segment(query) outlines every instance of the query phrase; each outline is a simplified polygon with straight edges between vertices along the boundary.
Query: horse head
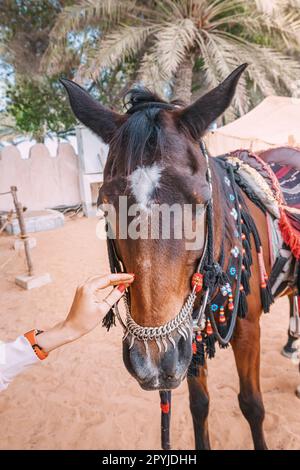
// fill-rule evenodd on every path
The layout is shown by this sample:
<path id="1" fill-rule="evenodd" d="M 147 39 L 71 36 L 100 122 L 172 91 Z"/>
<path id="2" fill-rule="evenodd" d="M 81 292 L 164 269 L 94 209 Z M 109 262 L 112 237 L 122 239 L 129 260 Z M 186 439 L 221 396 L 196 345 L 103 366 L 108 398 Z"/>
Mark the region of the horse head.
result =
<path id="1" fill-rule="evenodd" d="M 130 317 L 140 334 L 140 338 L 128 333 L 123 342 L 123 359 L 128 370 L 145 390 L 160 390 L 176 388 L 185 376 L 192 357 L 192 323 L 189 315 L 181 325 L 178 315 L 191 292 L 191 279 L 203 250 L 205 235 L 205 207 L 211 193 L 206 176 L 206 161 L 199 147 L 199 141 L 211 123 L 224 112 L 232 100 L 238 80 L 247 64 L 238 67 L 218 86 L 187 107 L 169 104 L 147 90 L 135 89 L 129 94 L 130 109 L 123 115 L 104 107 L 78 85 L 68 80 L 61 80 L 67 90 L 73 111 L 79 120 L 109 144 L 109 152 L 104 172 L 104 181 L 99 194 L 99 204 L 111 205 L 115 212 L 115 219 L 109 221 L 116 236 L 114 242 L 115 250 L 126 271 L 135 273 L 135 281 L 130 288 Z M 184 220 L 184 207 L 191 208 L 190 236 L 178 221 Z M 126 203 L 126 213 L 120 206 L 120 196 Z M 163 336 L 156 335 L 156 331 L 164 331 Z"/>

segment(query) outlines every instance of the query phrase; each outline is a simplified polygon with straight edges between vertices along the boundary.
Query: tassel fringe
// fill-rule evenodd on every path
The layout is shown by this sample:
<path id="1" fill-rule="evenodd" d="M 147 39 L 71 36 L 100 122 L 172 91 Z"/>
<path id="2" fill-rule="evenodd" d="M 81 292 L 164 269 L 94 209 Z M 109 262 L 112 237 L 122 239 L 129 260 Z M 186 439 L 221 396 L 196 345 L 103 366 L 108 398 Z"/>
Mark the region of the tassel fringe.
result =
<path id="1" fill-rule="evenodd" d="M 115 318 L 115 314 L 113 310 L 111 308 L 109 311 L 104 317 L 102 321 L 102 326 L 104 327 L 109 331 L 112 326 L 116 326 Z"/>
<path id="2" fill-rule="evenodd" d="M 215 344 L 216 340 L 214 334 L 211 334 L 206 337 L 204 341 L 205 341 L 205 351 L 209 359 L 213 358 L 215 355 Z"/>
<path id="3" fill-rule="evenodd" d="M 193 340 L 193 355 L 192 360 L 188 369 L 188 376 L 192 377 L 191 376 L 195 377 L 199 376 L 199 372 L 200 372 L 199 368 L 205 365 L 205 351 L 203 339 L 202 341 Z"/>
<path id="4" fill-rule="evenodd" d="M 249 277 L 249 273 L 247 272 L 245 267 L 243 266 L 242 272 L 241 275 L 241 283 L 244 289 L 244 293 L 247 295 L 250 294 L 250 288 Z"/>
<path id="5" fill-rule="evenodd" d="M 239 318 L 245 318 L 248 312 L 248 306 L 246 296 L 244 289 L 243 287 L 240 291 L 239 302 L 238 314 Z"/>
<path id="6" fill-rule="evenodd" d="M 270 307 L 270 306 L 272 303 L 267 287 L 261 287 L 260 289 L 262 305 L 264 313 L 269 313 Z"/>
<path id="7" fill-rule="evenodd" d="M 243 247 L 245 251 L 245 253 L 249 261 L 249 264 L 252 265 L 253 261 L 252 256 L 250 244 L 247 238 L 243 241 Z"/>

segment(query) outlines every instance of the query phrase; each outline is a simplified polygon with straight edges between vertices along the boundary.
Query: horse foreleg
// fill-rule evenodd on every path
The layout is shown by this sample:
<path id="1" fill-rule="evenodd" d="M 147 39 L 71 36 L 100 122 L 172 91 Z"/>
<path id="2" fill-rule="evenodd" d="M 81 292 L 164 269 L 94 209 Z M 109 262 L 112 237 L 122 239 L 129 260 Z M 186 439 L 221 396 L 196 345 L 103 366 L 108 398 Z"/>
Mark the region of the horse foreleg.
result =
<path id="1" fill-rule="evenodd" d="M 294 316 L 294 294 L 292 294 L 288 296 L 289 300 L 289 304 L 290 308 L 289 313 L 289 320 L 288 337 L 287 342 L 283 348 L 282 351 L 282 355 L 289 358 L 297 351 L 297 348 L 293 346 L 297 338 L 291 334 L 291 328 L 290 326 L 291 320 Z"/>
<path id="2" fill-rule="evenodd" d="M 260 387 L 260 380 L 259 376 L 260 368 L 260 328 L 258 320 L 253 322 L 243 318 L 243 320 L 238 320 L 234 337 L 232 341 L 232 345 L 233 349 L 240 382 L 240 392 L 238 396 L 240 408 L 243 414 L 250 426 L 255 449 L 260 450 L 267 449 L 263 429 L 263 424 L 265 412 Z"/>
<path id="3" fill-rule="evenodd" d="M 210 445 L 208 427 L 209 398 L 207 386 L 207 366 L 205 365 L 199 367 L 199 375 L 195 377 L 188 377 L 187 381 L 188 381 L 189 392 L 190 408 L 193 420 L 194 433 L 195 437 L 195 446 L 197 450 L 210 450 Z"/>

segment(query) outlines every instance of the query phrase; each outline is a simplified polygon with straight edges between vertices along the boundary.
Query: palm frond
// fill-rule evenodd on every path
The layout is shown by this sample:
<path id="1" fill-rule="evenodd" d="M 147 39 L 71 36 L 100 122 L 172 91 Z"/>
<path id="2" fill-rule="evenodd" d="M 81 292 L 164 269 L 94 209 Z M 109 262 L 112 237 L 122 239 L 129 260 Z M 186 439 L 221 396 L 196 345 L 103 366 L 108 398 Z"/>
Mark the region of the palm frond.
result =
<path id="1" fill-rule="evenodd" d="M 99 43 L 99 49 L 94 49 L 87 58 L 86 63 L 80 67 L 77 74 L 77 78 L 81 79 L 84 76 L 97 76 L 100 70 L 106 67 L 113 67 L 129 57 L 137 54 L 144 44 L 149 35 L 155 31 L 155 25 L 127 26 L 125 25 L 120 27 L 116 30 L 106 35 Z"/>
<path id="2" fill-rule="evenodd" d="M 274 16 L 263 15 L 263 21 L 257 22 L 259 29 L 262 33 L 266 33 L 279 41 L 283 40 L 286 47 L 300 46 L 300 16 L 299 12 L 290 12 L 290 13 Z"/>
<path id="3" fill-rule="evenodd" d="M 299 66 L 296 61 L 285 55 L 285 50 L 299 50 L 300 42 L 300 0 L 159 0 L 153 1 L 123 0 L 79 0 L 75 5 L 65 8 L 59 16 L 51 35 L 51 44 L 45 56 L 47 62 L 59 69 L 63 57 L 69 57 L 70 52 L 66 38 L 70 31 L 87 31 L 90 26 L 97 34 L 97 38 L 92 42 L 87 40 L 82 47 L 81 64 L 77 73 L 77 79 L 97 76 L 102 69 L 111 68 L 130 57 L 136 56 L 140 66 L 138 70 L 137 78 L 158 91 L 164 91 L 166 84 L 170 87 L 174 78 L 181 78 L 174 84 L 182 82 L 182 89 L 187 83 L 178 72 L 190 69 L 178 68 L 190 57 L 201 57 L 204 62 L 206 81 L 209 86 L 216 86 L 236 66 L 245 61 L 249 63 L 246 76 L 241 77 L 231 110 L 240 115 L 249 109 L 253 89 L 264 95 L 275 93 L 287 93 L 293 88 L 295 77 L 300 76 Z"/>
<path id="4" fill-rule="evenodd" d="M 0 116 L 0 141 L 2 141 L 7 142 L 19 137 L 22 135 L 24 138 L 24 133 L 19 131 L 16 127 L 16 124 L 14 119 L 9 115 L 1 111 Z"/>
<path id="5" fill-rule="evenodd" d="M 80 0 L 80 1 L 71 6 L 65 7 L 59 15 L 51 33 L 52 38 L 57 41 L 64 38 L 65 35 L 71 31 L 77 31 L 88 25 L 101 23 L 102 25 L 106 23 L 111 23 L 115 24 L 122 20 L 122 19 L 129 11 L 133 10 L 136 2 L 132 0 Z"/>
<path id="6" fill-rule="evenodd" d="M 142 85 L 154 91 L 164 97 L 164 92 L 165 80 L 162 78 L 159 65 L 157 61 L 157 53 L 154 54 L 151 50 L 145 53 L 141 61 L 141 64 L 138 70 L 137 79 Z"/>
<path id="7" fill-rule="evenodd" d="M 292 8 L 299 9 L 300 7 L 300 1 L 298 0 L 286 0 L 286 8 L 289 9 L 287 8 Z"/>
<path id="8" fill-rule="evenodd" d="M 300 7 L 300 1 L 298 0 L 254 0 L 255 5 L 258 11 L 272 15 L 277 16 L 291 9 L 299 9 Z"/>
<path id="9" fill-rule="evenodd" d="M 248 62 L 249 66 L 247 70 L 249 77 L 253 82 L 254 86 L 260 89 L 263 95 L 275 94 L 282 92 L 282 85 L 286 91 L 293 89 L 293 85 L 296 77 L 300 74 L 300 66 L 298 62 L 278 51 L 257 45 L 226 32 L 218 31 L 218 37 L 219 41 L 223 39 L 232 50 L 232 53 L 241 61 Z"/>
<path id="10" fill-rule="evenodd" d="M 200 52 L 205 61 L 206 82 L 209 88 L 215 86 L 227 76 L 228 76 L 231 71 L 241 63 L 240 58 L 233 52 L 235 52 L 231 46 L 227 41 L 220 39 L 217 35 L 202 31 L 202 35 L 198 34 L 197 40 L 198 40 Z M 226 118 L 233 117 L 233 114 L 238 115 L 243 114 L 249 110 L 250 102 L 247 89 L 245 74 L 240 79 L 238 84 L 231 109 L 228 110 Z"/>
<path id="11" fill-rule="evenodd" d="M 149 83 L 149 71 L 151 71 L 151 81 L 153 81 L 153 74 L 156 79 L 166 81 L 171 80 L 180 64 L 192 48 L 195 41 L 197 30 L 192 20 L 188 18 L 178 20 L 174 23 L 168 23 L 161 26 L 154 38 L 154 44 L 148 55 L 144 56 L 142 66 L 139 72 L 140 76 L 145 82 Z"/>
<path id="12" fill-rule="evenodd" d="M 132 0 L 80 0 L 73 5 L 64 8 L 58 16 L 54 26 L 51 31 L 50 36 L 50 43 L 42 58 L 41 67 L 51 73 L 56 73 L 61 69 L 60 65 L 61 59 L 65 52 L 68 48 L 67 43 L 67 38 L 70 32 L 77 32 L 87 27 L 93 26 L 97 28 L 101 27 L 102 31 L 106 30 L 119 23 L 128 13 L 134 9 L 136 1 Z"/>
<path id="13" fill-rule="evenodd" d="M 197 13 L 202 17 L 202 21 L 203 25 L 208 24 L 213 22 L 217 19 L 223 17 L 228 19 L 238 11 L 242 11 L 245 6 L 247 0 L 216 0 L 212 1 L 206 0 L 208 1 L 201 1 Z"/>

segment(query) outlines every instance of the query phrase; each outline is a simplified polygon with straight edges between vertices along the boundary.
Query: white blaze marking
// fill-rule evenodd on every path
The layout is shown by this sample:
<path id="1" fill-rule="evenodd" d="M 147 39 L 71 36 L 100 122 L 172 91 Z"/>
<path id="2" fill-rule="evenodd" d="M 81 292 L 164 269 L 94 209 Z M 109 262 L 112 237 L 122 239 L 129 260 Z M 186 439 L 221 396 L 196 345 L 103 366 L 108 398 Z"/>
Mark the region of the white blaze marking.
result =
<path id="1" fill-rule="evenodd" d="M 138 167 L 130 176 L 131 189 L 136 201 L 142 208 L 146 209 L 150 202 L 151 202 L 151 198 L 155 189 L 159 187 L 159 183 L 161 175 L 162 167 L 155 163 L 151 166 L 143 167 Z"/>

